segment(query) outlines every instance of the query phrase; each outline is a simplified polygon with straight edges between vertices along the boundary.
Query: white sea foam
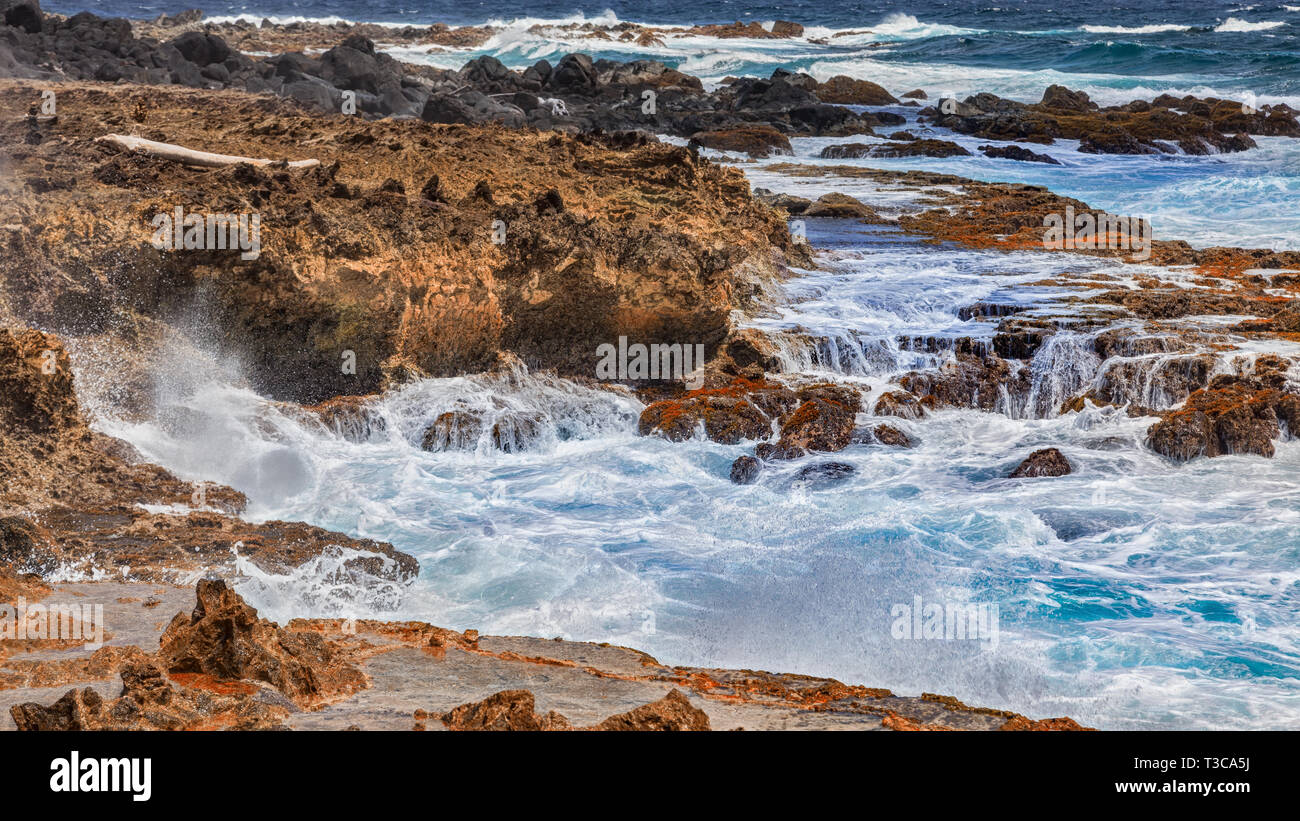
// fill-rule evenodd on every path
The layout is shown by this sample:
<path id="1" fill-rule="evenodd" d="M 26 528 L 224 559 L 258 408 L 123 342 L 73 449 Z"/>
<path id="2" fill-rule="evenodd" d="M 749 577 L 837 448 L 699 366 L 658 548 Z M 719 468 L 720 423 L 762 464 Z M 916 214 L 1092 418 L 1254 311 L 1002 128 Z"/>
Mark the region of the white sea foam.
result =
<path id="1" fill-rule="evenodd" d="M 1216 32 L 1237 33 L 1271 30 L 1287 25 L 1286 21 L 1248 21 L 1233 17 L 1230 17 L 1214 29 Z"/>

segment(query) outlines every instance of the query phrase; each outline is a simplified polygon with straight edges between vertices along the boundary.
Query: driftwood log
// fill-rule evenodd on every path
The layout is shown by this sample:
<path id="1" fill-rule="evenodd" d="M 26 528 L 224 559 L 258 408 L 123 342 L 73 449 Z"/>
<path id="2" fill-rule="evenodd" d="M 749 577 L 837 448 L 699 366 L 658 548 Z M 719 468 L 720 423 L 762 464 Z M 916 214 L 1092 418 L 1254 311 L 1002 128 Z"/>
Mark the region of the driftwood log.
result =
<path id="1" fill-rule="evenodd" d="M 99 138 L 95 141 L 113 145 L 123 150 L 142 153 L 150 156 L 194 166 L 207 167 L 221 167 L 244 163 L 259 166 L 279 164 L 284 161 L 227 155 L 195 150 L 172 144 L 153 141 L 138 137 L 114 134 L 110 134 Z M 305 168 L 317 166 L 321 163 L 317 158 L 284 162 L 290 168 Z"/>

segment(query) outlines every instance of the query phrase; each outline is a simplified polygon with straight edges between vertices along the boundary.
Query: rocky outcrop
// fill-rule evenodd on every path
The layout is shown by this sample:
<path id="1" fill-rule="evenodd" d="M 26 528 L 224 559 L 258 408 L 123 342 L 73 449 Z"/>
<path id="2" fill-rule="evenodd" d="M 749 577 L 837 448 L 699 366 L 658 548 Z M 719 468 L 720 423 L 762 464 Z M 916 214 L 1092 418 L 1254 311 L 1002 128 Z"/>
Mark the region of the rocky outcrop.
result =
<path id="1" fill-rule="evenodd" d="M 540 715 L 535 712 L 534 694 L 527 690 L 510 690 L 497 693 L 481 701 L 464 704 L 442 715 L 440 720 L 451 731 L 553 731 L 570 729 L 571 725 L 567 718 L 553 711 Z"/>
<path id="2" fill-rule="evenodd" d="M 935 125 L 987 139 L 1023 141 L 1049 144 L 1058 139 L 1080 140 L 1079 150 L 1086 153 L 1147 154 L 1234 152 L 1256 147 L 1249 134 L 1300 136 L 1300 122 L 1286 105 L 1266 106 L 1246 114 L 1240 101 L 1162 96 L 1151 102 L 1138 100 L 1122 106 L 1099 107 L 1084 93 L 1054 85 L 1047 88 L 1039 104 L 1024 104 L 981 92 L 962 101 L 946 100 L 922 113 Z"/>
<path id="3" fill-rule="evenodd" d="M 299 704 L 306 706 L 353 693 L 366 687 L 362 673 L 341 657 L 321 635 L 312 632 L 284 630 L 262 618 L 221 580 L 201 580 L 196 587 L 197 603 L 192 613 L 176 615 L 163 634 L 157 658 L 167 672 L 173 674 L 201 674 L 225 680 L 246 680 L 266 682 Z"/>
<path id="4" fill-rule="evenodd" d="M 17 273 L 2 284 L 0 299 L 19 319 L 76 334 L 105 332 L 135 318 L 196 314 L 221 329 L 217 343 L 244 361 L 254 389 L 274 398 L 315 404 L 339 395 L 364 395 L 421 373 L 438 376 L 490 370 L 508 352 L 531 368 L 552 368 L 565 375 L 593 377 L 600 341 L 704 345 L 710 359 L 729 337 L 731 312 L 745 305 L 786 262 L 808 259 L 808 247 L 791 239 L 782 216 L 752 198 L 742 174 L 696 158 L 690 151 L 633 135 L 580 137 L 404 122 L 307 118 L 272 100 L 228 93 L 192 98 L 173 91 L 127 88 L 93 92 L 68 87 L 60 103 L 81 113 L 31 147 L 20 138 L 6 144 L 21 225 L 51 225 L 74 213 L 94 223 L 86 231 L 60 236 L 21 229 L 0 236 L 0 262 Z M 120 154 L 94 142 L 121 109 L 140 110 L 150 130 L 182 144 L 259 156 L 297 157 L 308 140 L 321 168 L 280 171 L 241 166 L 205 172 L 136 154 Z M 187 214 L 260 214 L 260 252 L 255 260 L 219 250 L 159 250 L 153 246 L 155 217 L 172 217 L 177 206 Z M 15 111 L 33 89 L 9 88 L 0 94 Z M 10 136 L 27 127 L 13 118 L 0 125 Z"/>
<path id="5" fill-rule="evenodd" d="M 244 685 L 185 687 L 174 684 L 156 664 L 146 661 L 127 666 L 120 674 L 123 690 L 117 698 L 108 701 L 94 688 L 71 690 L 48 707 L 32 702 L 15 705 L 10 712 L 17 729 L 21 731 L 186 730 L 258 730 L 278 728 L 293 706 L 267 697 L 255 687 Z"/>
<path id="6" fill-rule="evenodd" d="M 826 103 L 874 106 L 895 105 L 900 101 L 881 86 L 868 80 L 857 79 L 842 75 L 837 75 L 824 82 L 818 83 L 812 91 L 819 100 Z"/>
<path id="7" fill-rule="evenodd" d="M 60 566 L 69 572 L 129 574 L 138 579 L 167 579 L 179 574 L 232 568 L 236 554 L 266 571 L 281 573 L 327 554 L 340 556 L 348 570 L 390 581 L 410 580 L 419 568 L 415 560 L 384 543 L 355 539 L 305 524 L 273 521 L 253 525 L 236 517 L 247 503 L 243 494 L 218 484 L 184 482 L 160 467 L 148 464 L 127 444 L 90 430 L 75 394 L 69 357 L 59 337 L 30 329 L 0 328 L 0 475 L 7 477 L 0 494 L 0 556 L 17 572 L 47 573 Z M 180 507 L 177 513 L 150 512 L 145 506 Z"/>
<path id="8" fill-rule="evenodd" d="M 1274 440 L 1300 432 L 1300 395 L 1286 391 L 1285 362 L 1275 357 L 1262 357 L 1255 365 L 1254 373 L 1246 376 L 1220 375 L 1213 378 L 1207 387 L 1193 392 L 1181 408 L 1161 414 L 1161 419 L 1148 430 L 1147 443 L 1153 450 L 1178 461 L 1186 461 L 1194 458 L 1250 454 L 1271 457 L 1274 453 Z"/>
<path id="9" fill-rule="evenodd" d="M 711 731 L 708 714 L 693 706 L 681 690 L 673 689 L 660 700 L 608 718 L 593 728 L 602 731 Z"/>

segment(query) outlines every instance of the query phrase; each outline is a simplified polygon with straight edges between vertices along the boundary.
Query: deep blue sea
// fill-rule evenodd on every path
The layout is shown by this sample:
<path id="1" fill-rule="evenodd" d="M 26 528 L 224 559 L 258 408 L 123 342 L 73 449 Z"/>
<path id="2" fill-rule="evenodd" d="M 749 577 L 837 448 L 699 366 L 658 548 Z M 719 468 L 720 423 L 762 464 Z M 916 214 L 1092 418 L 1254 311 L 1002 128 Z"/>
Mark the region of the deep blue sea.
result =
<path id="1" fill-rule="evenodd" d="M 954 3 L 931 0 L 844 2 L 736 0 L 637 2 L 575 0 L 416 2 L 409 0 L 257 0 L 250 2 L 133 2 L 129 0 L 60 0 L 43 4 L 48 10 L 63 12 L 90 10 L 104 15 L 142 18 L 199 5 L 209 18 L 247 15 L 254 19 L 330 19 L 407 24 L 526 23 L 587 20 L 679 24 L 788 19 L 809 27 L 810 35 L 830 38 L 826 47 L 790 43 L 750 51 L 713 64 L 719 73 L 769 73 L 777 64 L 804 69 L 819 61 L 841 63 L 848 69 L 861 59 L 886 64 L 901 75 L 916 67 L 928 74 L 934 65 L 971 70 L 952 74 L 954 84 L 962 77 L 980 78 L 991 73 L 1056 72 L 1062 76 L 1099 77 L 1097 82 L 1121 89 L 1138 87 L 1194 89 L 1201 86 L 1266 95 L 1300 96 L 1300 0 L 1291 4 L 1226 2 L 1222 0 L 1064 3 L 1059 0 L 978 0 Z M 661 55 L 667 62 L 684 63 L 697 73 L 708 73 L 685 52 Z M 870 28 L 874 34 L 857 37 L 830 37 L 837 32 Z M 646 56 L 632 50 L 622 56 Z"/>
<path id="2" fill-rule="evenodd" d="M 739 487 L 727 480 L 730 462 L 753 447 L 697 440 L 677 444 L 635 435 L 639 402 L 543 374 L 514 373 L 416 381 L 383 397 L 387 432 L 361 444 L 312 427 L 241 386 L 238 363 L 196 365 L 178 351 L 155 418 L 143 424 L 101 416 L 100 425 L 186 478 L 222 481 L 248 493 L 253 517 L 295 519 L 390 542 L 422 561 L 417 585 L 405 590 L 340 590 L 328 561 L 280 578 L 249 568 L 243 591 L 267 615 L 400 615 L 454 627 L 629 644 L 673 662 L 819 673 L 911 694 L 926 690 L 1039 716 L 1067 714 L 1101 728 L 1300 727 L 1300 440 L 1279 442 L 1276 457 L 1232 456 L 1174 465 L 1142 445 L 1150 419 L 1099 408 L 1065 415 L 952 411 L 896 423 L 918 442 L 910 451 L 857 444 L 834 456 L 857 471 L 834 488 L 797 482 L 797 465 L 768 467 L 757 485 Z M 578 50 L 609 58 L 656 58 L 713 83 L 728 75 L 769 75 L 777 66 L 875 80 L 896 94 L 921 87 L 934 98 L 985 91 L 1032 102 L 1053 82 L 1084 90 L 1105 105 L 1172 91 L 1300 105 L 1300 0 L 1287 4 L 977 0 L 973 2 L 574 1 L 414 3 L 409 0 L 252 0 L 203 6 L 208 18 L 337 19 L 404 24 L 497 24 L 502 30 L 474 50 L 380 46 L 404 60 L 454 68 L 483 53 L 518 67 Z M 808 227 L 822 265 L 787 282 L 781 309 L 744 320 L 791 342 L 783 354 L 788 372 L 853 382 L 879 396 L 904 371 L 928 364 L 897 346 L 898 336 L 954 336 L 988 332 L 957 314 L 962 306 L 1082 265 L 1130 283 L 1154 273 L 1139 266 L 1062 254 L 996 253 L 933 246 L 830 224 Z M 1112 156 L 1084 154 L 1064 139 L 1047 148 L 1061 166 L 990 159 L 973 150 L 985 141 L 943 133 L 974 151 L 969 157 L 869 161 L 874 166 L 942 171 L 981 179 L 1037 183 L 1110 211 L 1149 218 L 1159 239 L 1300 249 L 1300 140 L 1260 137 L 1258 149 L 1227 155 Z M 999 644 L 898 642 L 890 634 L 890 608 L 920 595 L 931 601 L 996 603 L 1002 616 Z M 468 408 L 487 414 L 524 413 L 548 420 L 545 433 L 527 453 L 502 454 L 486 440 L 473 452 L 425 453 L 420 434 L 440 412 Z M 802 23 L 803 38 L 772 40 L 674 36 L 647 47 L 588 39 L 556 26 L 573 22 L 686 24 L 776 19 Z M 1087 335 L 1062 332 L 1028 364 L 1045 407 L 1086 389 L 1104 373 Z M 812 197 L 838 190 L 887 208 L 897 194 L 852 177 L 789 177 L 761 162 L 719 157 L 742 168 L 753 184 Z M 177 12 L 194 3 L 48 0 L 46 10 L 141 17 Z M 1029 451 L 1059 447 L 1076 468 L 1068 477 L 1018 482 L 1004 477 Z M 1241 341 L 1215 351 L 1221 371 L 1268 351 L 1300 359 L 1300 344 Z M 796 161 L 816 165 L 820 149 L 837 139 L 795 138 Z M 1153 354 L 1138 371 L 1179 365 Z M 913 122 L 917 108 L 892 107 Z"/>

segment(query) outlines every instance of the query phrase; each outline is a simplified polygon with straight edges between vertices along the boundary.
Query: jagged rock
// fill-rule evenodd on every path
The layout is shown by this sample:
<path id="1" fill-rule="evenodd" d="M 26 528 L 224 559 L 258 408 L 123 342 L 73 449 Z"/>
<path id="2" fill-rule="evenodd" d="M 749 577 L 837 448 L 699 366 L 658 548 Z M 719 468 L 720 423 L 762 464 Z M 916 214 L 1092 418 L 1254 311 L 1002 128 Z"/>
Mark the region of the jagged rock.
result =
<path id="1" fill-rule="evenodd" d="M 171 674 L 204 674 L 227 680 L 250 680 L 266 682 L 302 706 L 365 689 L 365 676 L 339 655 L 328 641 L 316 633 L 284 630 L 264 619 L 222 580 L 201 580 L 196 587 L 197 603 L 191 614 L 178 613 L 162 635 L 158 656 L 160 664 Z"/>
<path id="2" fill-rule="evenodd" d="M 553 711 L 540 715 L 536 714 L 534 694 L 527 690 L 509 690 L 496 693 L 481 701 L 463 704 L 442 715 L 441 720 L 448 729 L 454 731 L 556 731 L 570 729 L 571 725 L 567 718 Z"/>
<path id="3" fill-rule="evenodd" d="M 121 670 L 122 692 L 115 700 L 107 701 L 94 689 L 71 690 L 48 707 L 32 702 L 12 706 L 10 713 L 19 731 L 172 730 L 234 729 L 239 730 L 271 729 L 278 727 L 290 711 L 289 706 L 264 697 L 257 688 L 249 685 L 209 688 L 175 686 L 154 662 L 145 660 L 129 664 Z"/>
<path id="4" fill-rule="evenodd" d="M 687 697 L 680 690 L 674 689 L 660 700 L 608 718 L 593 728 L 602 731 L 706 731 L 711 730 L 708 714 L 692 705 Z"/>
<path id="5" fill-rule="evenodd" d="M 1011 472 L 1010 478 L 1026 478 L 1063 476 L 1072 472 L 1072 468 L 1069 462 L 1059 450 L 1055 448 L 1040 449 L 1033 452 Z"/>
<path id="6" fill-rule="evenodd" d="M 80 427 L 82 420 L 75 393 L 69 357 L 57 337 L 36 330 L 0 328 L 0 424 L 11 430 L 17 429 L 38 433 L 59 433 Z"/>
<path id="7" fill-rule="evenodd" d="M 1163 418 L 1148 430 L 1147 443 L 1152 450 L 1179 461 L 1186 461 L 1200 456 L 1211 457 L 1236 454 L 1253 454 L 1268 457 L 1274 456 L 1274 440 L 1282 434 L 1282 425 L 1292 436 L 1300 431 L 1300 397 L 1269 386 L 1258 374 L 1254 377 L 1216 376 L 1207 387 L 1193 392 L 1181 408 L 1161 414 Z"/>

